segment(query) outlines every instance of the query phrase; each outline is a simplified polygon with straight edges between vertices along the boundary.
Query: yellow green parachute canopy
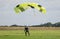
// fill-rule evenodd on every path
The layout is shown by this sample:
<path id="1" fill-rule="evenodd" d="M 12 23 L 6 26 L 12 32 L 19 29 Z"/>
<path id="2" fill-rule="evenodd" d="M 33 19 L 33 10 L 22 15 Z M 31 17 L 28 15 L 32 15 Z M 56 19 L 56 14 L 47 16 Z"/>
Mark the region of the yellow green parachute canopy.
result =
<path id="1" fill-rule="evenodd" d="M 18 4 L 14 9 L 16 13 L 24 12 L 25 10 L 31 8 L 36 9 L 43 13 L 46 13 L 46 9 L 40 5 L 36 3 L 24 3 L 22 4 Z"/>

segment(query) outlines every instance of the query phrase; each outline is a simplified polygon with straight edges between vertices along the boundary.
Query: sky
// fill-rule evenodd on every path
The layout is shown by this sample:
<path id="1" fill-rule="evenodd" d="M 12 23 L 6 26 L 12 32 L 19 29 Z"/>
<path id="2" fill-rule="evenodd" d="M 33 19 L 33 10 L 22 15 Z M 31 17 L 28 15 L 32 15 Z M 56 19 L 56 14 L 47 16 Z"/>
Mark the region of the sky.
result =
<path id="1" fill-rule="evenodd" d="M 0 25 L 11 25 L 15 24 L 20 25 L 36 25 L 43 24 L 49 22 L 53 23 L 60 22 L 60 0 L 0 0 Z M 16 14 L 14 10 L 14 7 L 19 4 L 26 3 L 27 2 L 32 2 L 37 3 L 41 5 L 46 8 L 47 11 L 46 14 L 44 14 L 35 9 L 30 9 L 29 7 L 29 9 L 25 11 L 20 13 L 21 14 Z"/>

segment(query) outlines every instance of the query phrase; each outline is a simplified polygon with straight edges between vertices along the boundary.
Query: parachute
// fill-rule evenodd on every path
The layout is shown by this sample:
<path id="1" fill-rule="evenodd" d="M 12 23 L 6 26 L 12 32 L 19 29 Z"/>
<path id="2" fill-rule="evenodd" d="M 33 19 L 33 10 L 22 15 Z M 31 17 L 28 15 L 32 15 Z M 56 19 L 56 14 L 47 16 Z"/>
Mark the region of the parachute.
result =
<path id="1" fill-rule="evenodd" d="M 43 13 L 46 13 L 46 9 L 40 5 L 36 3 L 24 3 L 22 4 L 18 4 L 14 9 L 16 13 L 24 12 L 25 10 L 29 8 L 36 9 Z"/>

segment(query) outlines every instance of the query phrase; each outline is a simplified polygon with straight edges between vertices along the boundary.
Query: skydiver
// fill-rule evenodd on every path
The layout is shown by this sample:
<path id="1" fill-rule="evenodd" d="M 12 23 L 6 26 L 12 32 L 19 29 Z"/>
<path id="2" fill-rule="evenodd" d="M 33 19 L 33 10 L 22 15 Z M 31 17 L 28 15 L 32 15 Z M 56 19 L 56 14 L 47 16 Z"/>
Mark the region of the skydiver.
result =
<path id="1" fill-rule="evenodd" d="M 30 36 L 29 30 L 28 26 L 25 26 L 24 30 L 25 32 L 25 36 Z"/>

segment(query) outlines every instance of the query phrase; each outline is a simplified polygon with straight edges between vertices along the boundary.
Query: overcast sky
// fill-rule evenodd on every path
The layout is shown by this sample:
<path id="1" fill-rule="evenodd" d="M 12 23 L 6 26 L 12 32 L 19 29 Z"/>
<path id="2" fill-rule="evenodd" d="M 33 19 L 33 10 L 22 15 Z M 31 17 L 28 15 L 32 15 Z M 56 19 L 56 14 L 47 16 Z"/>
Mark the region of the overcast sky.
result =
<path id="1" fill-rule="evenodd" d="M 50 22 L 54 23 L 59 22 L 60 22 L 60 0 L 0 0 L 0 25 L 11 25 L 15 24 L 20 25 L 36 25 L 45 23 Z M 32 2 L 37 3 L 41 5 L 46 8 L 47 12 L 48 13 L 44 14 L 35 9 L 29 9 L 25 11 L 20 13 L 21 14 L 16 14 L 14 10 L 14 7 L 19 4 L 24 3 L 26 2 Z"/>

